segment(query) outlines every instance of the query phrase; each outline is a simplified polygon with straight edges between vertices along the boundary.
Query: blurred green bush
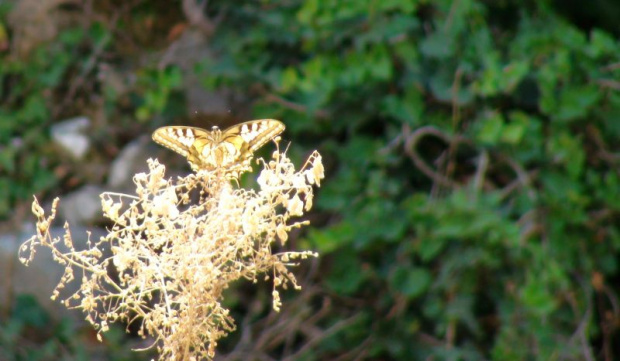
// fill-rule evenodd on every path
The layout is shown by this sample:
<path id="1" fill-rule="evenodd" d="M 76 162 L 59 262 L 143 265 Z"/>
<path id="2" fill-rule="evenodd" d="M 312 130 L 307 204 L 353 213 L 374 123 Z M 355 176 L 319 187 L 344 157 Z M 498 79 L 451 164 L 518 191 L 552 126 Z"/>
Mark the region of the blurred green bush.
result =
<path id="1" fill-rule="evenodd" d="M 153 357 L 152 353 L 139 355 L 130 349 L 137 345 L 128 343 L 123 329 L 119 327 L 113 327 L 106 335 L 106 341 L 103 346 L 96 340 L 94 332 L 78 327 L 74 321 L 67 318 L 60 320 L 54 320 L 52 316 L 44 310 L 34 297 L 27 295 L 20 295 L 16 298 L 15 306 L 6 319 L 0 321 L 0 359 L 8 361 L 31 361 L 64 360 L 85 361 L 97 359 L 136 361 L 146 359 L 147 355 Z"/>
<path id="2" fill-rule="evenodd" d="M 319 147 L 331 165 L 317 203 L 331 216 L 327 225 L 308 234 L 308 241 L 322 252 L 325 286 L 337 301 L 327 327 L 351 312 L 360 316 L 356 325 L 337 332 L 311 350 L 304 359 L 331 359 L 355 349 L 366 359 L 429 360 L 554 360 L 612 359 L 620 356 L 617 299 L 619 233 L 616 221 L 619 202 L 620 46 L 617 35 L 599 28 L 581 29 L 560 15 L 551 2 L 487 1 L 330 1 L 309 0 L 269 6 L 269 2 L 217 3 L 227 15 L 212 40 L 222 62 L 205 64 L 208 84 L 254 90 L 256 116 L 284 119 L 298 148 Z"/>
<path id="3" fill-rule="evenodd" d="M 209 44 L 216 56 L 196 65 L 196 75 L 207 88 L 236 90 L 253 101 L 253 116 L 284 120 L 294 158 L 318 147 L 326 162 L 326 182 L 315 201 L 322 212 L 313 219 L 314 229 L 305 236 L 306 246 L 322 252 L 320 279 L 313 282 L 325 287 L 322 294 L 331 299 L 331 308 L 318 325 L 326 332 L 295 360 L 371 359 L 378 360 L 610 360 L 620 357 L 620 311 L 618 304 L 620 182 L 618 170 L 620 159 L 620 34 L 608 19 L 620 11 L 613 1 L 598 1 L 582 14 L 582 4 L 548 1 L 480 0 L 214 1 L 209 2 L 205 13 L 217 22 Z M 44 167 L 25 168 L 19 179 L 14 174 L 16 156 L 42 159 L 46 142 L 38 138 L 48 125 L 49 109 L 41 105 L 44 89 L 56 87 L 76 61 L 68 48 L 81 37 L 70 32 L 40 54 L 26 63 L 0 62 L 2 109 L 0 113 L 0 182 L 9 192 L 0 194 L 0 213 L 9 211 L 20 197 L 55 185 Z M 94 88 L 106 95 L 105 109 L 112 124 L 128 125 L 130 119 L 170 121 L 179 110 L 171 111 L 173 90 L 184 81 L 175 68 L 159 69 L 148 63 L 137 70 L 140 80 L 125 102 L 113 93 Z M 22 139 L 33 147 L 21 153 L 11 147 L 12 136 L 35 133 Z M 146 17 L 160 19 L 170 15 L 154 6 Z M 355 314 L 348 327 L 331 328 Z M 7 78 L 23 85 L 6 90 Z M 117 39 L 110 33 L 111 48 Z"/>

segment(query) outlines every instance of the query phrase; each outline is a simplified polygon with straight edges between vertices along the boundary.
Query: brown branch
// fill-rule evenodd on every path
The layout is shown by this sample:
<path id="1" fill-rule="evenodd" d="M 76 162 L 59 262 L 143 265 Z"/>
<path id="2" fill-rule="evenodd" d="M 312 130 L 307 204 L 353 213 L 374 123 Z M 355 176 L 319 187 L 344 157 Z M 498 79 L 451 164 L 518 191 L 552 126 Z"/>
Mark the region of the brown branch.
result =
<path id="1" fill-rule="evenodd" d="M 612 307 L 613 313 L 615 315 L 616 319 L 620 313 L 620 304 L 617 298 L 612 289 L 605 285 L 604 285 L 602 289 L 603 292 L 607 297 Z"/>
<path id="2" fill-rule="evenodd" d="M 489 156 L 487 151 L 483 150 L 478 158 L 478 163 L 476 168 L 476 172 L 474 176 L 473 183 L 473 188 L 478 191 L 482 190 L 483 184 L 484 186 L 484 181 L 488 167 L 489 163 Z"/>
<path id="3" fill-rule="evenodd" d="M 508 197 L 513 191 L 521 187 L 528 189 L 528 197 L 533 200 L 536 196 L 535 192 L 531 188 L 531 178 L 538 174 L 538 170 L 533 171 L 529 173 L 517 162 L 513 159 L 509 157 L 505 156 L 499 157 L 510 166 L 518 177 L 515 180 L 502 189 L 500 195 L 501 199 Z"/>
<path id="4" fill-rule="evenodd" d="M 182 0 L 182 9 L 185 16 L 190 24 L 196 27 L 205 33 L 208 37 L 212 35 L 216 29 L 216 25 L 213 20 L 209 19 L 205 14 L 205 9 L 208 4 L 209 0 L 203 0 L 200 4 L 195 0 Z"/>
<path id="5" fill-rule="evenodd" d="M 393 139 L 384 147 L 379 150 L 380 155 L 386 155 L 393 151 L 395 149 L 400 146 L 400 145 L 403 141 L 404 135 L 403 137 L 403 133 L 400 133 Z"/>
<path id="6" fill-rule="evenodd" d="M 354 360 L 363 360 L 365 355 L 367 355 L 368 351 L 368 347 L 372 342 L 374 338 L 372 336 L 368 336 L 363 342 L 361 342 L 358 346 L 343 354 L 333 359 L 333 361 Z"/>
<path id="7" fill-rule="evenodd" d="M 417 151 L 417 145 L 422 138 L 430 135 L 439 138 L 449 144 L 456 143 L 454 144 L 466 143 L 470 142 L 465 138 L 458 135 L 449 136 L 435 127 L 429 126 L 422 127 L 410 133 L 407 125 L 403 126 L 403 136 L 405 139 L 405 152 L 411 159 L 417 168 L 436 183 L 449 188 L 458 188 L 460 185 L 451 179 L 441 174 L 428 165 L 422 158 Z"/>
<path id="8" fill-rule="evenodd" d="M 620 160 L 620 155 L 615 154 L 608 150 L 608 147 L 603 138 L 599 129 L 591 125 L 586 125 L 586 133 L 592 140 L 598 148 L 597 149 L 601 159 L 615 166 Z"/>
<path id="9" fill-rule="evenodd" d="M 345 319 L 340 321 L 336 323 L 328 329 L 324 330 L 319 334 L 316 334 L 312 337 L 294 354 L 282 359 L 284 361 L 291 361 L 299 359 L 301 355 L 302 355 L 322 340 L 355 323 L 362 315 L 358 314 Z M 306 324 L 302 324 L 303 327 L 308 327 L 304 325 Z"/>
<path id="10" fill-rule="evenodd" d="M 302 113 L 306 113 L 309 111 L 307 107 L 303 105 L 293 102 L 272 93 L 266 93 L 264 97 L 265 101 L 278 104 L 285 108 L 293 110 Z M 312 113 L 319 118 L 328 118 L 329 116 L 328 112 L 321 110 L 317 110 Z"/>
<path id="11" fill-rule="evenodd" d="M 454 79 L 451 90 L 452 102 L 452 122 L 453 130 L 456 131 L 458 124 L 460 120 L 460 108 L 458 100 L 458 95 L 461 85 L 461 81 L 463 73 L 462 69 L 458 68 L 455 74 Z"/>
<path id="12" fill-rule="evenodd" d="M 320 290 L 315 287 L 305 288 L 299 296 L 284 305 L 280 313 L 273 311 L 266 317 L 252 325 L 250 320 L 256 316 L 256 312 L 248 312 L 241 326 L 242 331 L 241 338 L 234 350 L 227 355 L 220 358 L 222 360 L 238 360 L 253 359 L 268 360 L 268 351 L 278 348 L 284 348 L 283 356 L 290 352 L 298 354 L 310 348 L 328 335 L 329 330 L 325 331 L 316 325 L 323 319 L 332 312 L 331 302 L 325 300 L 320 310 L 317 311 L 306 305 L 311 304 L 310 299 L 319 294 Z M 300 334 L 307 342 L 300 350 L 288 351 L 299 339 Z M 250 309 L 259 310 L 262 303 L 258 302 Z M 293 355 L 284 357 L 284 359 L 296 359 Z M 260 330 L 260 333 L 254 334 L 252 330 Z"/>
<path id="13" fill-rule="evenodd" d="M 603 71 L 612 71 L 618 69 L 620 69 L 620 62 L 615 62 L 617 63 L 613 63 L 600 68 L 602 72 Z"/>
<path id="14" fill-rule="evenodd" d="M 569 343 L 573 343 L 576 338 L 581 345 L 583 352 L 584 360 L 589 361 L 594 361 L 595 359 L 589 344 L 586 334 L 587 330 L 587 326 L 590 320 L 592 311 L 592 305 L 590 299 L 586 293 L 587 304 L 587 308 L 580 320 L 577 328 L 571 337 Z M 579 313 L 579 308 L 575 299 L 571 295 L 568 298 L 569 303 L 572 307 L 576 315 Z"/>
<path id="15" fill-rule="evenodd" d="M 605 79 L 599 79 L 595 81 L 597 83 L 603 87 L 609 88 L 615 90 L 620 90 L 620 82 L 615 80 Z"/>

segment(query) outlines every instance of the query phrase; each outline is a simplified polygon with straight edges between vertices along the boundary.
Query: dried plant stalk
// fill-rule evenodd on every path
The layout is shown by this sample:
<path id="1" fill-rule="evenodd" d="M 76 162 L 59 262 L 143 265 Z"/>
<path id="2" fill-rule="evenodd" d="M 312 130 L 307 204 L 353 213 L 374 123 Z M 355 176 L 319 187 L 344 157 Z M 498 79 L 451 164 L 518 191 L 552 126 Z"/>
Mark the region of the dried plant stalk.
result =
<path id="1" fill-rule="evenodd" d="M 136 195 L 105 193 L 101 195 L 104 215 L 115 223 L 106 236 L 95 242 L 89 239 L 86 250 L 75 250 L 68 225 L 64 237 L 52 238 L 48 230 L 55 216 L 58 199 L 54 200 L 50 216 L 46 217 L 36 198 L 31 208 L 37 219 L 37 233 L 20 247 L 20 260 L 27 265 L 33 258 L 38 246 L 50 248 L 56 260 L 67 267 L 51 298 L 57 298 L 61 289 L 81 272 L 81 284 L 78 291 L 62 301 L 67 307 L 80 309 L 87 314 L 86 318 L 98 331 L 98 339 L 113 322 L 140 322 L 140 336 L 155 338 L 152 347 L 157 347 L 161 360 L 208 360 L 214 358 L 217 341 L 235 329 L 235 324 L 227 309 L 221 305 L 222 293 L 233 281 L 243 278 L 254 281 L 262 274 L 266 279 L 273 278 L 273 308 L 278 311 L 281 305 L 278 289 L 290 286 L 299 289 L 295 276 L 289 270 L 296 260 L 318 255 L 309 251 L 272 254 L 272 246 L 278 239 L 282 245 L 287 241 L 289 231 L 309 222 L 290 222 L 291 217 L 300 216 L 312 207 L 313 185 L 319 186 L 324 173 L 320 155 L 315 151 L 298 172 L 284 153 L 276 151 L 269 162 L 261 161 L 263 168 L 258 179 L 259 190 L 250 190 L 234 187 L 224 172 L 203 170 L 175 180 L 164 178 L 165 167 L 156 160 L 148 160 L 150 172 L 137 174 L 134 178 Z M 115 269 L 115 274 L 108 273 L 109 268 Z"/>

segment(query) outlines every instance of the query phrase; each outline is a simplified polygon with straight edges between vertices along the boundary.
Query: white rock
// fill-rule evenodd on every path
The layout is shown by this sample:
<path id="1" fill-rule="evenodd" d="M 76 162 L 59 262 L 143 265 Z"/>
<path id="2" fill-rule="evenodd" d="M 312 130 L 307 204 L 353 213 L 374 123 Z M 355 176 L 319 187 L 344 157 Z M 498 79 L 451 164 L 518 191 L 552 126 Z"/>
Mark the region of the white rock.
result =
<path id="1" fill-rule="evenodd" d="M 83 159 L 91 145 L 90 139 L 85 135 L 90 125 L 90 120 L 85 117 L 76 117 L 54 125 L 51 130 L 52 139 L 60 146 L 76 159 Z"/>

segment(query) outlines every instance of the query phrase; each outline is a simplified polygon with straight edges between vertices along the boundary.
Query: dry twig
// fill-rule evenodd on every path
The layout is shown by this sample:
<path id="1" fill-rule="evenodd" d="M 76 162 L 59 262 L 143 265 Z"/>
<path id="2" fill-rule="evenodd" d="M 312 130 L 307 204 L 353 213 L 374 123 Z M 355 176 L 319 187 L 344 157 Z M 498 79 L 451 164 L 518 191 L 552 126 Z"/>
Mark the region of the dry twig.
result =
<path id="1" fill-rule="evenodd" d="M 65 273 L 53 293 L 53 298 L 57 298 L 61 289 L 80 273 L 81 285 L 78 291 L 62 301 L 67 307 L 79 309 L 86 313 L 87 319 L 98 331 L 98 338 L 114 322 L 140 323 L 139 336 L 155 338 L 152 347 L 157 347 L 161 360 L 199 360 L 213 358 L 218 340 L 235 329 L 235 322 L 221 303 L 222 293 L 230 283 L 242 278 L 256 282 L 259 276 L 273 280 L 273 309 L 279 312 L 281 305 L 279 289 L 300 288 L 295 277 L 289 270 L 298 260 L 317 255 L 311 251 L 271 253 L 274 242 L 286 243 L 289 231 L 309 222 L 291 222 L 291 217 L 301 216 L 312 207 L 313 185 L 319 185 L 324 173 L 320 155 L 314 152 L 298 172 L 284 153 L 275 152 L 272 160 L 263 163 L 263 170 L 258 178 L 259 190 L 235 189 L 218 168 L 212 171 L 203 170 L 175 180 L 164 178 L 165 167 L 154 160 L 148 160 L 150 172 L 135 175 L 136 195 L 105 193 L 101 195 L 104 215 L 114 223 L 107 236 L 97 241 L 88 240 L 88 250 L 75 250 L 68 224 L 64 237 L 52 238 L 48 231 L 56 213 L 58 198 L 54 201 L 50 216 L 46 217 L 37 200 L 33 201 L 32 210 L 38 219 L 37 233 L 20 248 L 20 260 L 27 265 L 32 260 L 38 247 L 48 247 L 58 262 L 66 266 Z M 108 266 L 116 270 L 116 278 L 107 273 Z M 190 201 L 194 194 L 200 194 L 198 203 Z"/>

